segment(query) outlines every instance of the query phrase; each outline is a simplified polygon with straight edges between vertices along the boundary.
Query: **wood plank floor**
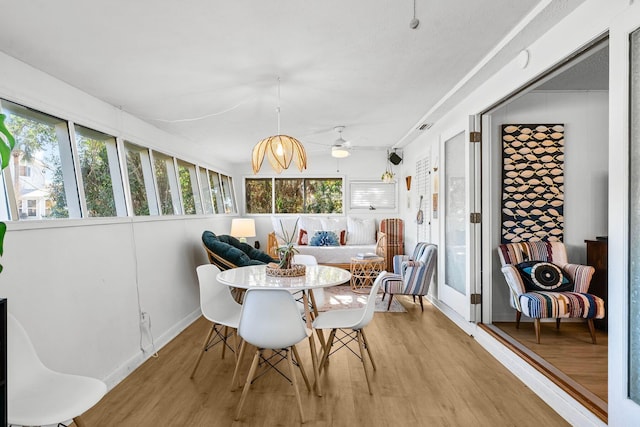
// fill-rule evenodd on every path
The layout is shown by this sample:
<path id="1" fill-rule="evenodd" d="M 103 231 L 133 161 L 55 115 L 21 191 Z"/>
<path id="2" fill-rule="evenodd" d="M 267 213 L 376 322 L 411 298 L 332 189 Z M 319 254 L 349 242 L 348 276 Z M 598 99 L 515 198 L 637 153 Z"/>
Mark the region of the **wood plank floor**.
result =
<path id="1" fill-rule="evenodd" d="M 299 376 L 305 414 L 308 426 L 351 426 L 358 425 L 381 426 L 567 426 L 566 422 L 479 345 L 431 305 L 426 304 L 424 313 L 406 297 L 399 297 L 409 313 L 377 313 L 366 331 L 378 369 L 373 375 L 374 396 L 369 396 L 361 362 L 348 351 L 342 350 L 331 357 L 329 366 L 322 375 L 323 397 L 307 392 Z M 233 354 L 221 361 L 219 345 L 205 354 L 195 378 L 188 379 L 198 350 L 209 327 L 208 322 L 201 317 L 159 352 L 159 357 L 150 359 L 107 394 L 102 401 L 83 416 L 86 426 L 284 426 L 300 424 L 293 387 L 273 371 L 256 381 L 249 394 L 239 421 L 234 421 L 235 410 L 240 397 L 240 391 L 230 392 L 230 384 L 234 367 Z M 312 373 L 308 345 L 305 341 L 299 348 L 307 372 Z M 249 361 L 246 357 L 241 374 L 247 375 Z"/>
<path id="2" fill-rule="evenodd" d="M 523 351 L 530 353 L 534 361 L 540 364 L 583 395 L 586 400 L 591 402 L 599 408 L 601 412 L 607 413 L 608 388 L 608 334 L 604 331 L 596 330 L 597 345 L 592 344 L 588 328 L 584 322 L 572 322 L 566 321 L 561 323 L 560 329 L 556 329 L 555 322 L 542 322 L 541 335 L 541 344 L 536 343 L 535 333 L 532 322 L 522 322 L 520 328 L 516 329 L 515 322 L 497 322 L 493 324 L 525 349 Z"/>

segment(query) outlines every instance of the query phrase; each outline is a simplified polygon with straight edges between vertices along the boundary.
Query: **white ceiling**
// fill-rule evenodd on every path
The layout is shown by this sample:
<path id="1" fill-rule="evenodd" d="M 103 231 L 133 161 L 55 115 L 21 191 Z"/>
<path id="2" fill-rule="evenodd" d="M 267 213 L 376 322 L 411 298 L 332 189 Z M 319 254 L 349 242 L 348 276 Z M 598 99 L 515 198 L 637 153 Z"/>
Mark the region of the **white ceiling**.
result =
<path id="1" fill-rule="evenodd" d="M 34 0 L 28 1 L 0 0 L 3 18 L 0 27 L 0 50 L 158 127 L 196 144 L 217 144 L 220 157 L 231 162 L 249 162 L 250 150 L 260 139 L 276 133 L 277 78 L 281 80 L 281 133 L 293 135 L 312 151 L 330 147 L 337 135 L 332 128 L 345 124 L 344 137 L 357 146 L 384 148 L 408 142 L 407 135 L 421 120 L 437 120 L 449 103 L 469 92 L 481 79 L 514 57 L 524 47 L 577 7 L 584 0 L 416 0 L 416 15 L 421 25 L 415 30 L 408 28 L 414 12 L 412 0 L 298 0 L 242 1 L 198 0 L 183 1 L 147 0 Z M 513 35 L 472 80 L 436 109 L 432 108 L 533 10 L 531 25 Z"/>

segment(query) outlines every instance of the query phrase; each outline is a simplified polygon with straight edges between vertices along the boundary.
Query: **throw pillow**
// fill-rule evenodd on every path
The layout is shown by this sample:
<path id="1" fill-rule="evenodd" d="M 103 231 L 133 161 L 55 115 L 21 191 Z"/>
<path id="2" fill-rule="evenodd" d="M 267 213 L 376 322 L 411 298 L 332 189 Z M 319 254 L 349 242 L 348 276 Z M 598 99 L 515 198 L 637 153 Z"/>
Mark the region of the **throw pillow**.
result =
<path id="1" fill-rule="evenodd" d="M 308 234 L 307 230 L 303 229 L 300 229 L 299 231 L 299 235 L 297 240 L 297 244 L 300 245 L 307 245 L 309 244 L 308 240 Z"/>
<path id="2" fill-rule="evenodd" d="M 313 235 L 309 241 L 309 246 L 338 246 L 340 245 L 338 237 L 334 232 L 330 231 L 316 231 Z"/>
<path id="3" fill-rule="evenodd" d="M 368 245 L 376 243 L 376 228 L 374 219 L 360 219 L 348 217 L 347 242 L 350 245 Z"/>
<path id="4" fill-rule="evenodd" d="M 552 263 L 540 261 L 526 261 L 516 265 L 527 291 L 549 291 L 558 292 L 573 291 L 574 286 L 571 280 L 563 274 L 562 269 L 558 266 Z"/>

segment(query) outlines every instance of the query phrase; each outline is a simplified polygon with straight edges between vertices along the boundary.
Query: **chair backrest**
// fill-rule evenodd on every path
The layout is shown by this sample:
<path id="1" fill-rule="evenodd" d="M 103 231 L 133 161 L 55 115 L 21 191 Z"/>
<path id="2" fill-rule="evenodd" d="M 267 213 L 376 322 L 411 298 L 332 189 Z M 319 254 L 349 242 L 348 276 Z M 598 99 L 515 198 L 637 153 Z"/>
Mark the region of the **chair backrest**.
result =
<path id="1" fill-rule="evenodd" d="M 318 265 L 316 258 L 312 255 L 300 254 L 295 254 L 293 257 L 293 263 L 296 264 L 308 265 L 309 266 Z"/>
<path id="2" fill-rule="evenodd" d="M 378 275 L 378 276 L 371 287 L 367 302 L 364 308 L 363 313 L 361 318 L 356 325 L 351 328 L 357 330 L 361 329 L 368 325 L 373 318 L 375 310 L 375 304 L 377 296 L 378 291 L 382 282 L 383 277 L 388 274 L 385 270 Z"/>
<path id="3" fill-rule="evenodd" d="M 415 247 L 412 255 L 410 259 L 413 260 L 419 260 L 427 246 L 429 244 L 425 242 L 418 242 Z"/>
<path id="4" fill-rule="evenodd" d="M 411 266 L 406 269 L 403 276 L 405 284 L 404 293 L 414 295 L 426 295 L 430 286 L 437 264 L 437 247 L 435 244 L 427 243 L 422 243 L 423 247 L 419 257 L 414 260 L 420 262 L 420 265 L 416 266 Z"/>
<path id="5" fill-rule="evenodd" d="M 9 389 L 16 392 L 34 383 L 33 379 L 37 378 L 44 372 L 50 371 L 40 360 L 31 341 L 24 328 L 14 316 L 9 313 L 7 319 L 7 357 L 8 375 L 7 382 Z"/>
<path id="6" fill-rule="evenodd" d="M 551 262 L 561 267 L 568 263 L 565 245 L 561 242 L 533 241 L 523 242 L 503 244 L 499 245 L 498 251 L 502 265 L 512 264 L 514 265 L 526 261 L 538 261 Z"/>
<path id="7" fill-rule="evenodd" d="M 217 279 L 217 274 L 221 271 L 218 267 L 212 264 L 199 265 L 196 269 L 199 283 L 201 311 L 206 318 L 217 323 L 220 319 L 229 318 L 229 315 L 240 310 L 240 305 L 233 298 L 229 287 L 221 283 Z"/>
<path id="8" fill-rule="evenodd" d="M 291 293 L 285 289 L 274 289 L 252 288 L 246 291 L 243 302 L 238 333 L 245 341 L 259 348 L 276 349 L 285 348 L 297 343 L 307 337 L 307 331 L 306 326 L 301 317 L 299 309 Z"/>

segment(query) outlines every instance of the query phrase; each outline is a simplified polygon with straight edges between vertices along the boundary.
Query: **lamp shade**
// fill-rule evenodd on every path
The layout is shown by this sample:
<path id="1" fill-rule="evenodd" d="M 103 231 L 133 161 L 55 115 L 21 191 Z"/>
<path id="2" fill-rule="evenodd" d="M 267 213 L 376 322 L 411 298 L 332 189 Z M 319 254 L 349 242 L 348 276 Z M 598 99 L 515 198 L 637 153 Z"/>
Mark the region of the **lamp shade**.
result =
<path id="1" fill-rule="evenodd" d="M 237 218 L 232 220 L 230 235 L 234 237 L 240 238 L 255 237 L 256 235 L 255 227 L 255 223 L 254 219 L 246 218 Z"/>
<path id="2" fill-rule="evenodd" d="M 260 169 L 265 157 L 267 157 L 269 162 L 274 170 L 279 173 L 288 168 L 294 160 L 300 172 L 306 168 L 307 159 L 305 150 L 301 143 L 293 137 L 286 135 L 276 135 L 264 139 L 257 144 L 253 149 L 252 154 L 252 166 L 254 173 L 257 173 Z"/>
<path id="3" fill-rule="evenodd" d="M 350 155 L 350 151 L 344 147 L 336 145 L 335 144 L 332 148 L 331 153 L 332 157 L 337 158 L 344 158 L 349 156 Z"/>

